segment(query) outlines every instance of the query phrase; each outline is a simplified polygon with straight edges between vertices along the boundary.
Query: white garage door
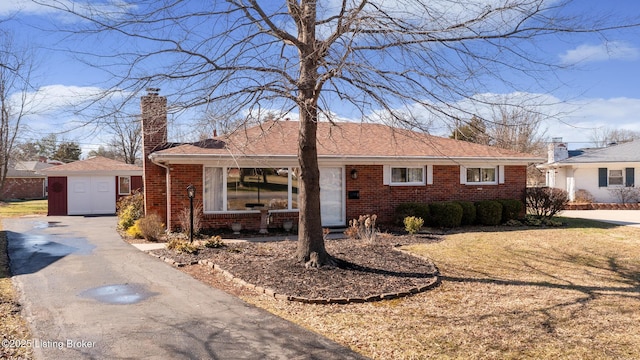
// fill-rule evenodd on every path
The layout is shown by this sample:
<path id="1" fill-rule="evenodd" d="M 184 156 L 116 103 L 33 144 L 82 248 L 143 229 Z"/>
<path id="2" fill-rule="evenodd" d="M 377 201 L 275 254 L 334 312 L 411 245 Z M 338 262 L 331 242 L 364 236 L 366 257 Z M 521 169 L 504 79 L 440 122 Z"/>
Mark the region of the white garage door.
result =
<path id="1" fill-rule="evenodd" d="M 115 190 L 115 176 L 76 176 L 72 177 L 68 177 L 68 215 L 115 214 L 115 208 L 116 199 Z"/>

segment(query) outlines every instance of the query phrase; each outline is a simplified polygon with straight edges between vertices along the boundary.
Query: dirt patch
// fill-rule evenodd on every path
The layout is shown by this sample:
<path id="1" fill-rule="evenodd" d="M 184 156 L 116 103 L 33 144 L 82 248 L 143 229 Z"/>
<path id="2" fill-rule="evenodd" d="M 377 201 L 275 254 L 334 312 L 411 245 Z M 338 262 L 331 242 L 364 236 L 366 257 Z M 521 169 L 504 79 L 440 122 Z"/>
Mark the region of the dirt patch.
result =
<path id="1" fill-rule="evenodd" d="M 221 248 L 200 250 L 196 255 L 185 254 L 167 250 L 157 250 L 152 252 L 159 256 L 172 259 L 179 263 L 190 264 L 199 260 L 208 260 L 250 284 L 270 289 L 279 294 L 310 299 L 323 298 L 365 298 L 382 294 L 406 292 L 413 288 L 419 288 L 433 283 L 437 270 L 433 263 L 427 260 L 398 251 L 394 247 L 412 243 L 439 241 L 441 237 L 422 235 L 413 237 L 385 235 L 381 237 L 373 244 L 360 240 L 345 239 L 337 240 L 327 240 L 326 245 L 327 251 L 339 260 L 340 266 L 331 268 L 309 269 L 293 260 L 297 245 L 295 241 L 283 241 L 262 243 L 254 242 L 233 243 Z M 196 266 L 188 270 L 195 278 L 204 277 L 212 270 L 204 266 Z M 206 273 L 198 275 L 196 271 Z"/>

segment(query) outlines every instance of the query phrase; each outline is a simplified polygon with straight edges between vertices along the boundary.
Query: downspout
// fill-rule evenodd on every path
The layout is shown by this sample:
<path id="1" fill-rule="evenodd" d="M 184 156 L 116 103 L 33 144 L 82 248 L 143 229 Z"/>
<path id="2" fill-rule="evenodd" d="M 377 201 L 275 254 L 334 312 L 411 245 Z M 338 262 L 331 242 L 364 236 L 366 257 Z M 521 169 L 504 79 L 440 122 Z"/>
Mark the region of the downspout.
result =
<path id="1" fill-rule="evenodd" d="M 171 222 L 171 191 L 170 172 L 170 168 L 166 165 L 162 164 L 161 162 L 157 161 L 150 154 L 149 158 L 152 163 L 165 169 L 166 179 L 165 177 L 166 187 L 166 201 L 167 207 L 166 205 L 167 230 L 169 233 Z"/>

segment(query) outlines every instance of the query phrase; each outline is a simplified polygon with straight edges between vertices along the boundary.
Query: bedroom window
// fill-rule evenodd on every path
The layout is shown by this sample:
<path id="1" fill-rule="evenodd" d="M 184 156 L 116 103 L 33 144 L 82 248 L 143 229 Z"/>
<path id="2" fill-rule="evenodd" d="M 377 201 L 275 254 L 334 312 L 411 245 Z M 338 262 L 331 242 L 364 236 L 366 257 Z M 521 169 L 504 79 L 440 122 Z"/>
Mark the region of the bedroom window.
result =
<path id="1" fill-rule="evenodd" d="M 482 168 L 466 168 L 466 183 L 496 183 L 496 167 Z"/>
<path id="2" fill-rule="evenodd" d="M 608 183 L 610 185 L 624 185 L 624 181 L 623 172 L 622 170 L 609 170 Z"/>
<path id="3" fill-rule="evenodd" d="M 425 176 L 424 167 L 391 167 L 391 184 L 402 185 L 425 185 Z"/>

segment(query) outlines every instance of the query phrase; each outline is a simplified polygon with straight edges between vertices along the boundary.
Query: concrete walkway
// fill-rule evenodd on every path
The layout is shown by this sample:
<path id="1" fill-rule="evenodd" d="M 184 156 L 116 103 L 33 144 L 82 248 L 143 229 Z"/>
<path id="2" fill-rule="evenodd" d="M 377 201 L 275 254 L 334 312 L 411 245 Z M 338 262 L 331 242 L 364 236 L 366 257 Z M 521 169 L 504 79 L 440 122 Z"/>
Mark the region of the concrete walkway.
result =
<path id="1" fill-rule="evenodd" d="M 359 355 L 329 340 L 208 286 L 123 242 L 115 231 L 116 217 L 41 217 L 1 220 L 9 238 L 9 252 L 14 281 L 20 292 L 24 312 L 32 330 L 31 344 L 37 359 L 352 359 L 363 359 Z"/>
<path id="2" fill-rule="evenodd" d="M 558 214 L 560 216 L 595 220 L 620 225 L 636 227 L 640 227 L 640 210 L 565 210 Z"/>

